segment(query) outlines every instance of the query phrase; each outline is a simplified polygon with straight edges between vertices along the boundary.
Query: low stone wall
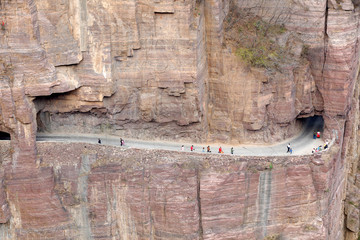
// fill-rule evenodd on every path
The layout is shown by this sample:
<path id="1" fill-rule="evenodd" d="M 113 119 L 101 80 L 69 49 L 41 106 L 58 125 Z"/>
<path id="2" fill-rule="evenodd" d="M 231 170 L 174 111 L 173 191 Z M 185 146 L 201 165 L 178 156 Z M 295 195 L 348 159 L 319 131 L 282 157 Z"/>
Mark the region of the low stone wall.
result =
<path id="1" fill-rule="evenodd" d="M 335 194 L 342 189 L 329 185 L 334 169 L 334 148 L 322 155 L 315 155 L 283 157 L 247 157 L 217 154 L 190 153 L 156 150 L 133 149 L 81 143 L 60 143 L 38 142 L 38 147 L 36 179 L 4 176 L 6 202 L 0 193 L 0 202 L 4 201 L 11 210 L 11 220 L 0 227 L 0 236 L 4 239 L 25 238 L 36 239 L 66 239 L 70 238 L 81 239 L 254 239 L 281 237 L 287 239 L 327 239 L 341 228 L 341 223 L 334 224 L 330 219 L 341 212 L 341 206 L 330 209 L 329 204 L 342 196 Z M 2 152 L 10 151 L 10 144 L 1 142 L 0 147 Z M 3 169 L 7 168 L 10 158 L 2 158 Z"/>

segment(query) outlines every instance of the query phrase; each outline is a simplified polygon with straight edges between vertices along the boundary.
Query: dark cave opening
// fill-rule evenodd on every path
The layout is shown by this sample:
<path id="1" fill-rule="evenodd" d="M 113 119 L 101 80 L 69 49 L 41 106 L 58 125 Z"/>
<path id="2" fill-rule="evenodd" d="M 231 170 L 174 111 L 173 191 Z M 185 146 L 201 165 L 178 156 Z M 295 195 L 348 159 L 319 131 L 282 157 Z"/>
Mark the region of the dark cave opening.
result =
<path id="1" fill-rule="evenodd" d="M 0 140 L 11 140 L 11 135 L 9 133 L 0 131 Z"/>
<path id="2" fill-rule="evenodd" d="M 319 115 L 315 115 L 315 116 L 304 118 L 299 118 L 298 121 L 302 124 L 303 132 L 304 135 L 308 134 L 311 132 L 320 132 L 322 136 L 322 134 L 324 129 L 324 121 L 323 117 Z"/>

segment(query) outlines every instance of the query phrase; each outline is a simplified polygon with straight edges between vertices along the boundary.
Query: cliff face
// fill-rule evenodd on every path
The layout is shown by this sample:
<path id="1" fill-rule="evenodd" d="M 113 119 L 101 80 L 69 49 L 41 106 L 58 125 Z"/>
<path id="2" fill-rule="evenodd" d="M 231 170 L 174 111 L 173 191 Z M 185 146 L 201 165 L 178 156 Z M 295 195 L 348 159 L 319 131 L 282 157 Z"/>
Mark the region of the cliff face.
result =
<path id="1" fill-rule="evenodd" d="M 88 144 L 38 143 L 38 166 L 41 170 L 37 177 L 46 183 L 31 185 L 24 179 L 6 179 L 7 186 L 21 186 L 25 189 L 8 195 L 13 216 L 9 224 L 2 226 L 0 233 L 1 239 L 75 239 L 248 239 L 269 239 L 273 238 L 294 239 L 335 239 L 332 234 L 342 225 L 340 221 L 331 227 L 331 217 L 334 217 L 329 209 L 334 200 L 332 196 L 333 188 L 331 184 L 333 156 L 337 150 L 321 155 L 302 157 L 275 157 L 271 158 L 251 157 L 236 157 L 228 155 L 213 155 L 190 153 L 128 149 Z M 10 150 L 9 144 L 2 143 L 1 148 L 5 152 Z M 44 202 L 38 205 L 30 196 L 36 196 Z M 11 156 L 2 158 L 4 165 L 9 164 Z"/>
<path id="2" fill-rule="evenodd" d="M 0 194 L 0 230 L 4 237 L 37 238 L 39 229 L 43 237 L 60 238 L 82 236 L 85 240 L 90 236 L 121 236 L 128 238 L 168 237 L 176 238 L 185 233 L 188 238 L 263 237 L 285 231 L 284 236 L 293 239 L 293 233 L 301 228 L 304 239 L 316 236 L 334 239 L 355 239 L 359 228 L 358 141 L 359 93 L 357 83 L 359 67 L 359 20 L 358 1 L 343 0 L 297 1 L 228 0 L 182 1 L 164 0 L 146 1 L 80 0 L 59 2 L 50 0 L 6 1 L 1 1 L 0 60 L 0 130 L 11 134 L 11 149 L 1 149 L 2 155 Z M 238 187 L 246 192 L 247 200 L 236 194 L 239 211 L 222 230 L 218 228 L 223 220 L 214 220 L 219 213 L 213 212 L 212 200 L 231 201 L 211 194 L 212 188 L 221 190 L 222 182 L 226 182 L 217 171 L 209 173 L 201 167 L 189 168 L 177 177 L 187 179 L 176 183 L 172 197 L 176 198 L 176 187 L 189 185 L 189 202 L 179 202 L 173 209 L 184 208 L 184 227 L 179 227 L 174 212 L 160 211 L 157 202 L 166 195 L 152 196 L 152 182 L 132 175 L 127 177 L 143 181 L 141 193 L 134 190 L 128 194 L 125 190 L 108 187 L 118 183 L 120 167 L 92 168 L 92 155 L 73 154 L 77 165 L 61 163 L 57 165 L 48 157 L 46 167 L 41 162 L 46 160 L 38 155 L 35 137 L 37 131 L 107 133 L 139 138 L 188 139 L 195 141 L 215 140 L 225 142 L 271 142 L 291 136 L 299 130 L 296 119 L 313 115 L 322 115 L 325 121 L 325 138 L 335 138 L 337 151 L 320 169 L 325 187 L 314 180 L 299 185 L 314 184 L 303 193 L 307 196 L 306 208 L 312 209 L 307 218 L 297 218 L 286 227 L 284 217 L 277 218 L 275 209 L 264 208 L 266 204 L 282 204 L 282 200 L 271 194 L 271 200 L 258 198 L 252 191 L 265 192 L 274 188 L 267 185 L 270 178 L 273 186 L 279 186 L 279 194 L 285 194 L 279 179 L 288 179 L 293 170 L 283 165 L 279 171 L 255 173 L 237 172 L 238 177 L 231 176 Z M 174 177 L 178 173 L 168 170 L 170 165 L 149 165 L 148 171 L 160 174 L 159 184 Z M 296 168 L 294 175 L 303 174 L 315 179 L 313 166 L 306 163 Z M 139 199 L 139 208 L 125 206 L 129 198 Z M 109 175 L 108 171 L 114 171 L 114 179 L 100 180 L 101 176 Z M 313 226 L 308 237 L 304 225 L 310 221 Z M 195 199 L 200 193 L 207 197 L 202 201 Z M 99 195 L 93 193 L 102 188 L 108 191 Z M 297 186 L 294 179 L 289 178 L 289 186 Z M 212 185 L 210 179 L 219 179 L 218 185 Z M 233 221 L 243 223 L 239 230 Z M 137 196 L 146 192 L 148 199 Z M 261 229 L 259 236 L 255 236 L 255 229 Z M 150 209 L 157 209 L 147 215 L 143 214 Z M 155 215 L 167 213 L 172 217 Z M 275 223 L 266 220 L 270 215 Z M 69 147 L 63 151 L 77 151 Z M 69 178 L 66 184 L 60 178 Z M 310 202 L 315 202 L 319 208 L 315 208 Z M 315 216 L 322 218 L 313 222 Z M 267 61 L 277 64 L 269 66 Z M 262 53 L 254 52 L 257 47 Z M 275 228 L 277 222 L 282 228 Z"/>
<path id="3" fill-rule="evenodd" d="M 151 139 L 155 137 L 171 139 L 180 138 L 217 140 L 237 142 L 252 142 L 280 140 L 296 133 L 295 119 L 321 113 L 325 118 L 328 129 L 341 128 L 335 125 L 334 115 L 345 116 L 348 112 L 357 71 L 358 14 L 351 2 L 303 1 L 215 1 L 168 1 L 152 3 L 140 2 L 115 3 L 111 1 L 93 2 L 79 1 L 75 4 L 64 2 L 63 9 L 58 9 L 49 3 L 34 4 L 43 21 L 38 21 L 40 45 L 46 53 L 46 61 L 56 67 L 58 81 L 70 81 L 77 90 L 64 95 L 36 99 L 38 124 L 41 130 L 53 131 L 114 132 L 121 135 Z M 265 34 L 282 49 L 278 57 L 284 59 L 274 69 L 254 68 L 240 58 L 237 53 L 239 45 L 230 40 L 240 40 L 244 33 L 234 34 L 242 29 L 238 22 L 250 15 L 255 16 L 275 26 L 283 26 L 284 31 L 275 35 Z M 256 22 L 242 23 L 250 26 Z"/>
<path id="4" fill-rule="evenodd" d="M 327 130 L 340 129 L 336 124 L 335 116 L 345 116 L 349 110 L 357 72 L 358 13 L 352 2 L 302 1 L 196 1 L 161 1 L 150 3 L 146 1 L 117 3 L 110 1 L 65 1 L 59 6 L 49 0 L 18 3 L 3 1 L 2 6 L 5 24 L 2 39 L 5 75 L 22 88 L 31 106 L 35 96 L 38 128 L 43 131 L 110 132 L 130 137 L 205 140 L 218 140 L 230 142 L 267 142 L 284 139 L 297 131 L 295 119 L 321 113 L 325 118 Z M 280 51 L 270 54 L 270 60 L 283 59 L 273 68 L 259 68 L 253 66 L 239 57 L 239 41 L 245 33 L 240 30 L 257 23 L 240 21 L 254 16 L 270 24 L 263 36 L 273 41 Z M 272 35 L 270 26 L 282 26 L 282 31 Z M 27 16 L 16 22 L 20 13 Z M 32 112 L 27 114 L 34 118 L 33 107 L 29 106 Z M 257 44 L 260 49 L 268 47 Z"/>

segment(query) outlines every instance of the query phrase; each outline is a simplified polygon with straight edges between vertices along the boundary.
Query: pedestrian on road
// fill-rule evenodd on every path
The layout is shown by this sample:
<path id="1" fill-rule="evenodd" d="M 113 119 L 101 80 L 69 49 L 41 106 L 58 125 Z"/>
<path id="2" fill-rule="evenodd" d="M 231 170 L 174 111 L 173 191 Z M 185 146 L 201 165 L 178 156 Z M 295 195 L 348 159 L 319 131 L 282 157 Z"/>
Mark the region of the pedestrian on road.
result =
<path id="1" fill-rule="evenodd" d="M 205 152 L 205 147 L 203 147 L 202 152 Z"/>
<path id="2" fill-rule="evenodd" d="M 326 142 L 324 146 L 324 150 L 328 148 L 328 143 L 329 145 L 328 140 L 326 140 Z"/>
<path id="3" fill-rule="evenodd" d="M 124 139 L 120 138 L 120 145 L 123 146 L 123 140 Z"/>
<path id="4" fill-rule="evenodd" d="M 235 153 L 234 152 L 234 150 L 232 146 L 231 148 L 231 154 Z"/>
<path id="5" fill-rule="evenodd" d="M 207 146 L 207 152 L 210 153 L 211 153 L 210 146 Z"/>
<path id="6" fill-rule="evenodd" d="M 317 135 L 315 130 L 313 133 L 313 139 L 316 139 Z"/>
<path id="7" fill-rule="evenodd" d="M 290 147 L 291 149 L 290 142 L 287 146 L 287 153 L 291 152 L 290 151 Z"/>
<path id="8" fill-rule="evenodd" d="M 182 145 L 181 150 L 182 151 L 184 151 L 184 145 Z"/>
<path id="9" fill-rule="evenodd" d="M 102 139 L 98 138 L 98 144 L 101 144 L 101 140 Z"/>
<path id="10" fill-rule="evenodd" d="M 223 153 L 221 146 L 219 148 L 219 152 L 217 153 Z"/>
<path id="11" fill-rule="evenodd" d="M 320 138 L 320 131 L 318 131 L 317 134 L 317 138 Z"/>
<path id="12" fill-rule="evenodd" d="M 195 150 L 193 145 L 191 145 L 191 151 L 194 151 Z"/>

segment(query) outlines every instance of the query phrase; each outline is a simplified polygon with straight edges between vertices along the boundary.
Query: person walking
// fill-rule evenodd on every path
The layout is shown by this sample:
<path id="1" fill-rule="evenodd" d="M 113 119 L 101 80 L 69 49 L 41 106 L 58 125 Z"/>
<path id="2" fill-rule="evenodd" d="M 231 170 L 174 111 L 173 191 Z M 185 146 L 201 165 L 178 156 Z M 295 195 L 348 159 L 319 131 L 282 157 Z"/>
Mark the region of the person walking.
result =
<path id="1" fill-rule="evenodd" d="M 287 146 L 287 153 L 291 152 L 290 151 L 290 147 L 291 149 L 290 142 Z"/>
<path id="2" fill-rule="evenodd" d="M 234 152 L 234 150 L 232 146 L 231 148 L 231 154 L 235 153 Z"/>
<path id="3" fill-rule="evenodd" d="M 124 139 L 120 138 L 120 145 L 123 146 L 123 140 Z"/>
<path id="4" fill-rule="evenodd" d="M 219 148 L 219 152 L 217 153 L 223 153 L 221 146 Z"/>
<path id="5" fill-rule="evenodd" d="M 203 147 L 202 152 L 205 152 L 205 147 Z"/>
<path id="6" fill-rule="evenodd" d="M 98 144 L 101 144 L 101 140 L 102 139 L 98 138 Z"/>
<path id="7" fill-rule="evenodd" d="M 195 146 L 191 145 L 191 151 L 194 151 L 194 147 Z"/>
<path id="8" fill-rule="evenodd" d="M 181 150 L 182 151 L 184 151 L 184 145 L 182 145 Z"/>
<path id="9" fill-rule="evenodd" d="M 210 146 L 207 146 L 207 152 L 210 153 L 211 153 Z"/>
<path id="10" fill-rule="evenodd" d="M 324 150 L 328 148 L 328 143 L 329 145 L 328 140 L 326 140 L 326 142 L 324 146 Z"/>

